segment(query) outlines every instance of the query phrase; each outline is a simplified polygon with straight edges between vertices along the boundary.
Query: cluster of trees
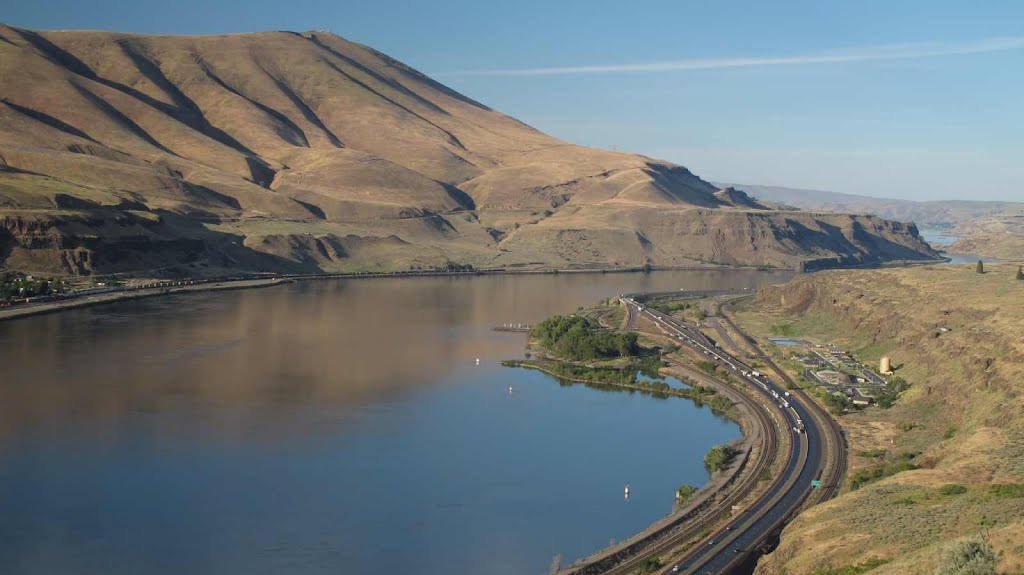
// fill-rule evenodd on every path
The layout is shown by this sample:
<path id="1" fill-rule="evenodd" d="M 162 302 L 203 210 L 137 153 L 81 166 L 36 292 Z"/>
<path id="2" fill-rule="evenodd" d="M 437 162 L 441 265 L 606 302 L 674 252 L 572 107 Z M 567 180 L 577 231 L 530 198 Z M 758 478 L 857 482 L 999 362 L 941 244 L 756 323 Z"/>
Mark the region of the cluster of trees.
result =
<path id="1" fill-rule="evenodd" d="M 539 361 L 503 360 L 502 365 L 508 367 L 533 367 L 549 372 L 557 377 L 583 382 L 597 386 L 606 385 L 613 385 L 617 386 L 632 385 L 646 389 L 655 394 L 671 389 L 665 382 L 635 382 L 636 377 L 639 367 L 634 366 L 624 369 L 612 367 L 593 367 L 571 363 L 548 361 Z M 661 383 L 664 387 L 656 384 Z"/>
<path id="2" fill-rule="evenodd" d="M 896 376 L 891 379 L 885 389 L 879 393 L 876 399 L 878 405 L 882 408 L 887 409 L 893 406 L 901 394 L 909 388 L 909 384 L 900 376 Z"/>
<path id="3" fill-rule="evenodd" d="M 56 280 L 49 278 L 37 278 L 17 272 L 2 272 L 0 276 L 0 301 L 7 301 L 17 298 L 51 295 L 68 291 L 68 285 L 62 280 Z"/>
<path id="4" fill-rule="evenodd" d="M 824 399 L 829 412 L 834 415 L 841 415 L 847 412 L 853 405 L 850 399 L 841 393 L 838 392 L 834 393 L 826 393 Z"/>
<path id="5" fill-rule="evenodd" d="M 714 473 L 726 468 L 739 452 L 729 445 L 716 445 L 705 455 L 704 460 L 705 467 L 709 472 Z"/>
<path id="6" fill-rule="evenodd" d="M 597 322 L 589 318 L 577 316 L 554 316 L 543 321 L 531 330 L 530 336 L 551 353 L 559 357 L 575 360 L 607 359 L 621 357 L 633 357 L 638 355 L 637 333 L 618 334 L 599 331 Z"/>
<path id="7" fill-rule="evenodd" d="M 453 272 L 470 272 L 474 271 L 474 266 L 470 264 L 461 264 L 449 261 L 442 266 L 434 266 L 434 269 L 438 271 Z"/>

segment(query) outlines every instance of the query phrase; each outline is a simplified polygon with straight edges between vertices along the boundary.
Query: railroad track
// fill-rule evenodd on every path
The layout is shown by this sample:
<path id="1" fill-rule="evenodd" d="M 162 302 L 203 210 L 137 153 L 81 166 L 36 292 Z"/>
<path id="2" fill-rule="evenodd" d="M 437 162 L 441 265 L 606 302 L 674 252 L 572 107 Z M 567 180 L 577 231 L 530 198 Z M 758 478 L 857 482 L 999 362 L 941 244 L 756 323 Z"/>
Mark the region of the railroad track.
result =
<path id="1" fill-rule="evenodd" d="M 625 575 L 637 569 L 649 558 L 669 555 L 682 545 L 700 536 L 708 526 L 714 526 L 727 517 L 733 517 L 733 507 L 748 498 L 758 487 L 764 472 L 776 461 L 779 449 L 779 427 L 789 431 L 789 418 L 780 404 L 778 417 L 764 404 L 736 389 L 728 393 L 735 400 L 748 405 L 762 432 L 761 450 L 752 468 L 745 471 L 740 483 L 729 490 L 721 500 L 714 502 L 714 508 L 703 513 L 667 526 L 651 533 L 615 553 L 586 564 L 574 566 L 563 572 L 578 575 Z M 634 303 L 628 307 L 631 317 L 645 315 L 672 339 L 699 352 L 709 353 L 713 344 L 698 332 L 659 312 L 641 307 Z M 780 473 L 767 487 L 761 495 L 736 516 L 745 526 L 761 518 L 779 498 L 787 493 L 796 476 L 791 473 Z M 784 470 L 802 470 L 808 452 L 802 443 L 799 453 L 793 453 L 798 440 L 793 440 L 786 451 Z M 702 550 L 704 540 L 731 535 L 731 524 L 709 534 L 691 548 L 691 554 Z M 768 387 L 761 385 L 765 402 L 772 402 Z M 724 389 L 730 389 L 729 383 L 719 382 Z M 755 393 L 759 393 L 757 386 L 751 386 Z M 742 516 L 749 511 L 754 511 L 748 516 Z"/>
<path id="2" fill-rule="evenodd" d="M 600 572 L 606 575 L 625 575 L 633 572 L 638 568 L 650 557 L 655 557 L 669 554 L 678 547 L 698 537 L 705 530 L 706 526 L 713 525 L 727 517 L 732 516 L 732 506 L 741 502 L 753 492 L 761 481 L 763 471 L 771 467 L 770 455 L 778 449 L 778 433 L 775 420 L 770 416 L 768 411 L 749 398 L 740 400 L 748 402 L 762 431 L 763 438 L 760 453 L 754 466 L 746 474 L 745 478 L 716 505 L 714 510 L 699 517 L 703 521 L 697 522 L 698 517 L 689 521 L 693 524 L 674 532 L 670 532 L 660 539 L 644 547 L 641 552 L 620 562 L 611 568 Z M 706 540 L 706 536 L 698 544 Z"/>
<path id="3" fill-rule="evenodd" d="M 737 565 L 746 560 L 752 551 L 792 515 L 792 511 L 783 515 L 778 514 L 778 505 L 797 493 L 796 501 L 803 501 L 810 487 L 806 473 L 806 464 L 811 451 L 806 434 L 799 434 L 792 440 L 782 472 L 756 500 L 749 505 L 734 523 L 707 536 L 683 558 L 673 560 L 660 572 L 667 573 L 676 565 L 686 574 L 705 572 L 705 567 L 716 573 L 729 573 Z M 783 401 L 772 383 L 749 377 L 756 372 L 741 361 L 718 349 L 716 345 L 697 329 L 659 312 L 644 310 L 648 315 L 675 330 L 681 337 L 676 338 L 682 343 L 689 344 L 697 351 L 707 354 L 721 366 L 730 370 L 742 381 L 747 381 L 757 393 L 758 387 L 767 400 L 772 401 L 773 397 L 768 394 L 775 390 L 774 400 Z M 782 404 L 778 404 L 785 429 L 789 429 L 789 418 Z M 746 549 L 733 547 L 734 543 L 747 538 Z M 804 479 L 805 487 L 799 491 L 793 491 L 800 478 Z M 796 412 L 796 408 L 785 403 L 786 407 Z M 762 527 L 765 522 L 771 523 L 767 529 Z M 705 540 L 710 542 L 710 548 L 704 545 Z M 751 533 L 757 537 L 749 542 Z M 725 563 L 720 567 L 715 567 L 715 563 Z M 733 549 L 734 557 L 727 551 Z"/>
<path id="4" fill-rule="evenodd" d="M 758 487 L 763 473 L 776 460 L 771 457 L 779 450 L 779 426 L 788 429 L 784 421 L 778 421 L 763 403 L 738 390 L 732 390 L 729 384 L 716 379 L 719 385 L 734 401 L 743 403 L 748 406 L 760 430 L 761 442 L 758 456 L 752 468 L 740 471 L 742 478 L 739 484 L 729 490 L 724 498 L 713 503 L 713 508 L 690 517 L 682 517 L 676 522 L 668 525 L 625 547 L 616 553 L 582 565 L 571 566 L 560 573 L 564 575 L 624 575 L 636 570 L 647 558 L 669 554 L 678 547 L 697 537 L 705 530 L 732 514 L 732 507 L 746 499 Z M 630 307 L 628 313 L 634 319 L 641 314 Z M 792 456 L 791 451 L 787 450 L 787 458 Z"/>
<path id="5" fill-rule="evenodd" d="M 634 572 L 650 558 L 659 557 L 669 562 L 659 573 L 669 573 L 674 566 L 687 575 L 698 573 L 730 573 L 751 560 L 769 537 L 776 533 L 808 504 L 830 499 L 838 493 L 846 465 L 844 436 L 837 423 L 800 389 L 729 316 L 723 313 L 719 301 L 716 313 L 789 388 L 781 388 L 736 357 L 723 351 L 696 328 L 636 302 L 643 294 L 621 296 L 627 307 L 631 325 L 640 317 L 647 317 L 674 341 L 708 357 L 738 380 L 750 385 L 755 397 L 764 397 L 772 406 L 758 404 L 757 400 L 737 390 L 731 390 L 738 400 L 751 406 L 755 422 L 765 431 L 761 440 L 762 450 L 750 469 L 741 470 L 741 479 L 718 500 L 710 499 L 710 509 L 682 517 L 655 528 L 614 550 L 559 573 L 565 575 L 626 575 Z M 786 431 L 791 424 L 795 433 L 786 453 L 781 473 L 751 502 L 734 516 L 731 508 L 749 498 L 758 487 L 762 474 L 777 458 L 780 445 L 776 417 Z M 699 538 L 681 555 L 672 559 L 673 551 Z M 708 526 L 720 525 L 726 517 L 734 517 L 712 533 L 704 533 Z M 816 479 L 823 481 L 821 489 L 815 489 Z M 685 293 L 672 293 L 687 298 Z"/>
<path id="6" fill-rule="evenodd" d="M 847 464 L 845 436 L 837 421 L 833 418 L 800 388 L 793 379 L 772 360 L 761 348 L 752 337 L 740 328 L 724 311 L 725 306 L 753 296 L 745 295 L 718 303 L 716 311 L 718 316 L 732 329 L 743 338 L 752 349 L 757 357 L 772 369 L 805 403 L 814 416 L 828 433 L 828 444 L 833 446 L 832 459 L 834 463 L 827 479 L 823 483 L 817 502 L 823 502 L 835 497 L 839 492 L 842 480 L 846 472 Z"/>

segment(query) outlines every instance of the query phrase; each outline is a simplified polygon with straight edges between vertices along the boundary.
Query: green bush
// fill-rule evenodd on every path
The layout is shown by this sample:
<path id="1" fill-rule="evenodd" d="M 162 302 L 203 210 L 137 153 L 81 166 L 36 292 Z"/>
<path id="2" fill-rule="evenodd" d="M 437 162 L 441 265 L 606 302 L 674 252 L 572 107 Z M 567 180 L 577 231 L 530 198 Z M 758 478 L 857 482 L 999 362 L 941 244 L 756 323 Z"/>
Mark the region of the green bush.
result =
<path id="1" fill-rule="evenodd" d="M 897 376 L 891 379 L 885 389 L 876 396 L 876 402 L 880 408 L 887 409 L 893 406 L 903 392 L 909 388 L 909 384 L 901 377 Z"/>
<path id="2" fill-rule="evenodd" d="M 1014 483 L 1016 484 L 994 484 L 989 486 L 989 494 L 994 497 L 1002 499 L 1011 498 L 1024 498 L 1024 484 Z"/>
<path id="3" fill-rule="evenodd" d="M 853 405 L 851 401 L 844 395 L 840 393 L 827 393 L 824 398 L 830 413 L 834 415 L 840 415 L 846 413 Z"/>
<path id="4" fill-rule="evenodd" d="M 720 471 L 726 467 L 739 452 L 729 445 L 716 445 L 704 456 L 704 464 L 707 470 L 712 473 Z"/>
<path id="5" fill-rule="evenodd" d="M 905 471 L 913 470 L 918 468 L 917 466 L 906 459 L 902 458 L 897 460 L 869 468 L 859 470 L 850 476 L 850 487 L 853 491 L 863 486 L 889 476 Z"/>
<path id="6" fill-rule="evenodd" d="M 677 489 L 676 494 L 676 501 L 679 503 L 683 503 L 689 500 L 692 496 L 697 490 L 697 488 L 691 485 L 687 484 L 683 484 Z"/>
<path id="7" fill-rule="evenodd" d="M 661 561 L 657 558 L 647 558 L 640 564 L 638 572 L 641 575 L 647 575 L 654 572 L 658 570 L 662 565 Z"/>
<path id="8" fill-rule="evenodd" d="M 980 539 L 967 539 L 955 543 L 946 550 L 940 563 L 935 570 L 934 575 L 995 575 L 998 558 L 991 546 L 986 542 Z"/>
<path id="9" fill-rule="evenodd" d="M 715 375 L 717 371 L 717 365 L 713 362 L 705 360 L 701 360 L 696 363 L 696 365 L 699 369 L 711 375 Z"/>
<path id="10" fill-rule="evenodd" d="M 877 558 L 873 558 L 865 562 L 854 565 L 849 565 L 838 567 L 822 567 L 812 572 L 812 575 L 858 575 L 865 573 L 890 562 L 890 560 Z"/>
<path id="11" fill-rule="evenodd" d="M 967 492 L 967 487 L 963 485 L 959 484 L 949 484 L 942 486 L 939 490 L 939 494 L 946 496 L 950 496 L 962 494 Z"/>

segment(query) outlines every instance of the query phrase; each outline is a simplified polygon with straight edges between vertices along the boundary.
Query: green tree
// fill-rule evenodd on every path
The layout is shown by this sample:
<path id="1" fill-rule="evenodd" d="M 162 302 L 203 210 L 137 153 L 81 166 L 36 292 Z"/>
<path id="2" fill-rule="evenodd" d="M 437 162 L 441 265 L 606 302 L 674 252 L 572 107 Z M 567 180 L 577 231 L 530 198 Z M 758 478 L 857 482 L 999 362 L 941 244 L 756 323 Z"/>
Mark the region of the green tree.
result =
<path id="1" fill-rule="evenodd" d="M 947 549 L 940 563 L 936 569 L 933 575 L 995 575 L 998 558 L 990 544 L 979 538 L 957 541 Z"/>
<path id="2" fill-rule="evenodd" d="M 739 452 L 733 448 L 727 445 L 716 445 L 704 456 L 704 463 L 707 470 L 712 473 L 717 472 L 727 467 L 732 460 Z"/>
<path id="3" fill-rule="evenodd" d="M 841 393 L 829 393 L 825 395 L 825 402 L 830 412 L 834 415 L 841 415 L 847 412 L 851 408 L 853 404 L 846 396 Z"/>
<path id="4" fill-rule="evenodd" d="M 632 357 L 638 355 L 640 351 L 636 333 L 611 333 L 599 331 L 596 321 L 580 316 L 554 316 L 543 321 L 531 330 L 531 338 L 536 339 L 543 347 L 559 357 L 575 360 L 584 360 L 620 357 Z"/>
<path id="5" fill-rule="evenodd" d="M 885 389 L 875 396 L 879 407 L 886 409 L 892 407 L 901 394 L 909 388 L 909 384 L 901 377 L 897 376 L 891 379 Z"/>
<path id="6" fill-rule="evenodd" d="M 681 504 L 689 500 L 692 496 L 697 490 L 697 488 L 691 485 L 687 484 L 683 484 L 677 489 L 675 497 L 677 502 Z"/>
<path id="7" fill-rule="evenodd" d="M 976 272 L 980 274 L 984 274 L 985 273 L 984 268 L 983 261 L 979 259 L 977 263 Z"/>
<path id="8" fill-rule="evenodd" d="M 1016 278 L 1018 280 L 1024 281 L 1024 266 L 1019 266 Z"/>

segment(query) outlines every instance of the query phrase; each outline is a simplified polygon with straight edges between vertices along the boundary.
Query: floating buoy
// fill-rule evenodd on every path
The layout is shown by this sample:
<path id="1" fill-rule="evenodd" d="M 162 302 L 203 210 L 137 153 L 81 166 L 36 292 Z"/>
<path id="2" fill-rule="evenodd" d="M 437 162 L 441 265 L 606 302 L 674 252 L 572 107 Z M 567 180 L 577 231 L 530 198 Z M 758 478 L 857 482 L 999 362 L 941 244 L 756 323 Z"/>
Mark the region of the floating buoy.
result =
<path id="1" fill-rule="evenodd" d="M 480 365 L 480 359 L 478 358 L 476 358 L 475 363 L 476 365 Z"/>
<path id="2" fill-rule="evenodd" d="M 510 385 L 508 389 L 509 395 L 512 395 L 513 391 L 513 389 L 511 385 Z"/>
<path id="3" fill-rule="evenodd" d="M 624 489 L 624 496 L 627 500 L 629 498 L 630 490 L 630 488 L 628 484 L 627 484 Z"/>

